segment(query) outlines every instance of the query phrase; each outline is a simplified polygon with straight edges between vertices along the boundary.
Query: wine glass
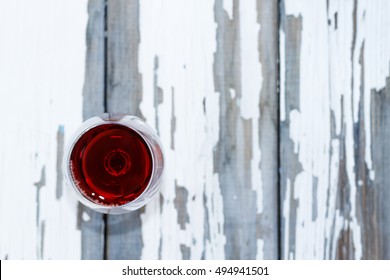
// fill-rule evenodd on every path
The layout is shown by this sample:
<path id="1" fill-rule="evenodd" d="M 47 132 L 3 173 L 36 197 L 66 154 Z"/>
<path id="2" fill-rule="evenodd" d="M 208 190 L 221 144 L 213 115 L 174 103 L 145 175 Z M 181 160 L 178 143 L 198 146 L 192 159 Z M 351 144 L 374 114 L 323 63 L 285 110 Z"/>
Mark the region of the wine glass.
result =
<path id="1" fill-rule="evenodd" d="M 76 130 L 67 147 L 64 157 L 64 173 L 67 182 L 81 203 L 99 212 L 113 214 L 119 214 L 138 209 L 147 203 L 157 192 L 162 182 L 164 163 L 163 149 L 156 132 L 142 120 L 138 117 L 121 114 L 105 114 L 87 120 Z"/>

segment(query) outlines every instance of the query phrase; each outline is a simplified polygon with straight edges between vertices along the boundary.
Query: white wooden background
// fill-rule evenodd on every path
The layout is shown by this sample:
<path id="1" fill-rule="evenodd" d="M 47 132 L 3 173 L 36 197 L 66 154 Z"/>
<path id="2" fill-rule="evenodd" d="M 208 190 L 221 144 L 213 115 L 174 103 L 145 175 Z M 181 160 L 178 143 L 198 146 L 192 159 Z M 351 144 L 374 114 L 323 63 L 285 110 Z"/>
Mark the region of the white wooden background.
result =
<path id="1" fill-rule="evenodd" d="M 61 162 L 65 141 L 82 120 L 82 91 L 85 67 L 85 32 L 88 18 L 86 1 L 52 1 L 48 0 L 32 1 L 25 0 L 9 1 L 1 0 L 0 7 L 0 117 L 2 121 L 0 139 L 0 259 L 77 259 L 81 257 L 81 236 L 77 221 L 77 203 L 72 195 L 65 188 L 62 176 Z"/>
<path id="2" fill-rule="evenodd" d="M 3 125 L 0 140 L 0 259 L 207 259 L 390 259 L 390 190 L 387 183 L 390 175 L 390 150 L 386 146 L 390 131 L 390 2 L 383 0 L 283 0 L 201 0 L 165 0 L 13 1 L 0 0 L 0 115 Z M 164 146 L 166 159 L 166 178 L 160 194 L 144 208 L 126 215 L 110 216 L 98 214 L 78 204 L 66 187 L 62 177 L 61 160 L 68 137 L 83 120 L 105 111 L 127 113 L 142 117 L 158 131 Z"/>
<path id="3" fill-rule="evenodd" d="M 315 258 L 368 259 L 390 259 L 390 180 L 389 149 L 386 143 L 389 136 L 390 90 L 389 78 L 390 60 L 390 1 L 312 1 L 286 1 L 282 3 L 279 44 L 280 58 L 281 183 L 282 214 L 282 258 L 310 259 Z"/>

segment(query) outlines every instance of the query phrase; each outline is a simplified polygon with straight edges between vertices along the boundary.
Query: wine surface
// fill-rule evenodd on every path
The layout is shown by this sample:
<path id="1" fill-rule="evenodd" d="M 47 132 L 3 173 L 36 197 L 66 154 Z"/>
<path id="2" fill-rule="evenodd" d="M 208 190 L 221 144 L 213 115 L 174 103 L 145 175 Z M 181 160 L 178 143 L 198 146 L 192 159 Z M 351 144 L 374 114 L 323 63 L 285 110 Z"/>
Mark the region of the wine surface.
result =
<path id="1" fill-rule="evenodd" d="M 126 126 L 118 124 L 104 124 L 92 128 L 85 132 L 76 142 L 72 150 L 70 157 L 70 165 L 71 175 L 77 187 L 86 198 L 96 203 L 106 206 L 116 206 L 125 204 L 134 200 L 144 191 L 150 180 L 152 172 L 152 157 L 148 146 L 141 136 L 134 130 Z"/>

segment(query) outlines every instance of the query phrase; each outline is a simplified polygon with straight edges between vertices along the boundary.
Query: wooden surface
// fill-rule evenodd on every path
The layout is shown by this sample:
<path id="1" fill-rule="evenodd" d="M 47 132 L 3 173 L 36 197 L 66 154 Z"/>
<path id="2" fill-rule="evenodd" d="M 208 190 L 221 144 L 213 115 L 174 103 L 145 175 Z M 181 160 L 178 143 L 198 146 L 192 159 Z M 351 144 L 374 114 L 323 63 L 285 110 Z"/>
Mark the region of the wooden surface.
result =
<path id="1" fill-rule="evenodd" d="M 319 1 L 301 0 L 213 0 L 161 0 L 145 1 L 129 0 L 43 1 L 33 3 L 26 1 L 8 1 L 0 11 L 0 33 L 4 43 L 0 44 L 0 117 L 4 121 L 0 142 L 0 259 L 8 259 L 270 259 L 390 259 L 390 197 L 389 180 L 390 156 L 386 141 L 390 136 L 390 2 L 383 0 L 323 0 Z M 145 119 L 160 135 L 166 158 L 166 176 L 159 195 L 140 210 L 125 215 L 111 216 L 98 214 L 78 204 L 62 178 L 62 158 L 66 141 L 81 121 L 105 111 L 128 113 Z"/>
<path id="2" fill-rule="evenodd" d="M 85 78 L 83 90 L 83 120 L 99 115 L 105 112 L 105 24 L 105 0 L 92 0 L 88 2 L 88 23 L 86 31 L 86 55 Z M 82 259 L 103 259 L 105 255 L 104 253 L 105 247 L 105 226 L 104 215 L 96 212 L 79 203 L 78 208 L 78 224 L 81 231 L 82 241 Z"/>
<path id="3" fill-rule="evenodd" d="M 82 89 L 84 81 L 85 55 L 85 32 L 88 18 L 86 1 L 1 1 L 0 21 L 0 116 L 2 123 L 0 142 L 0 259 L 77 259 L 81 257 L 81 235 L 78 227 L 77 200 L 66 188 L 62 172 L 62 158 L 65 143 L 82 120 Z"/>
<path id="4" fill-rule="evenodd" d="M 195 259 L 226 258 L 230 259 L 277 258 L 276 196 L 277 160 L 276 67 L 277 41 L 276 2 L 268 4 L 267 10 L 273 13 L 266 19 L 255 1 L 241 2 L 231 2 L 229 7 L 224 7 L 223 2 L 197 1 L 188 2 L 176 1 L 154 1 L 141 4 L 137 1 L 107 1 L 107 111 L 112 112 L 122 112 L 140 116 L 158 131 L 164 146 L 167 164 L 165 180 L 160 195 L 145 207 L 127 215 L 107 216 L 106 257 L 116 259 L 160 258 L 169 259 Z M 259 34 L 259 21 L 264 28 L 263 34 Z M 268 137 L 259 138 L 259 131 Z"/>
<path id="5" fill-rule="evenodd" d="M 284 1 L 281 6 L 280 45 L 280 72 L 281 160 L 282 238 L 282 257 L 296 259 L 341 259 L 390 259 L 390 207 L 389 168 L 387 140 L 389 133 L 389 112 L 390 20 L 388 16 L 390 5 L 389 1 Z"/>

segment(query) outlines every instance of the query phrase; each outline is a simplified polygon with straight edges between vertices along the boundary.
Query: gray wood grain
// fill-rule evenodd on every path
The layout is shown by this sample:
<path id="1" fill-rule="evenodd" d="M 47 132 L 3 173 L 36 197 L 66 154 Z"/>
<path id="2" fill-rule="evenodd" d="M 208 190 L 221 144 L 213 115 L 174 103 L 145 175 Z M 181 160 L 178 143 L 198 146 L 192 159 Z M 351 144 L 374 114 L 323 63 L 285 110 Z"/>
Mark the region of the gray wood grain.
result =
<path id="1" fill-rule="evenodd" d="M 366 104 L 365 79 L 365 45 L 357 37 L 357 1 L 352 2 L 349 13 L 352 30 L 348 31 L 352 40 L 341 46 L 350 52 L 351 60 L 348 65 L 352 72 L 347 81 L 351 88 L 347 93 L 325 92 L 341 107 L 339 112 L 328 106 L 324 115 L 331 117 L 319 121 L 329 124 L 326 132 L 329 150 L 323 152 L 319 158 L 329 160 L 329 167 L 318 176 L 309 168 L 305 168 L 300 152 L 300 138 L 293 139 L 292 134 L 302 132 L 291 126 L 294 122 L 291 112 L 301 116 L 310 105 L 302 99 L 305 79 L 302 75 L 302 58 L 310 55 L 301 52 L 313 39 L 308 35 L 303 39 L 305 18 L 298 12 L 285 15 L 283 2 L 262 0 L 257 0 L 257 20 L 261 27 L 258 36 L 258 59 L 261 66 L 262 84 L 260 93 L 258 128 L 253 130 L 253 119 L 243 118 L 239 101 L 242 96 L 241 20 L 240 1 L 234 0 L 231 14 L 226 11 L 223 0 L 215 0 L 214 13 L 216 36 L 216 47 L 213 64 L 214 92 L 219 93 L 219 140 L 214 150 L 214 171 L 218 176 L 223 202 L 223 233 L 226 237 L 224 252 L 226 259 L 253 259 L 257 257 L 259 240 L 263 241 L 263 258 L 270 259 L 281 257 L 290 258 L 327 258 L 350 259 L 356 258 L 375 259 L 390 258 L 390 224 L 389 206 L 390 192 L 387 187 L 390 162 L 386 144 L 389 134 L 388 113 L 390 109 L 390 76 L 382 88 L 371 88 L 370 104 Z M 143 95 L 141 75 L 139 68 L 140 22 L 140 0 L 109 0 L 107 8 L 107 62 L 104 58 L 104 1 L 90 1 L 89 12 L 87 67 L 84 94 L 84 119 L 104 111 L 104 87 L 106 86 L 106 110 L 111 113 L 124 113 L 143 117 L 140 107 Z M 105 240 L 103 235 L 104 223 L 101 215 L 80 207 L 80 223 L 83 233 L 83 258 L 141 259 L 144 246 L 141 217 L 144 209 L 120 216 L 108 216 Z M 188 202 L 191 198 L 186 187 L 176 184 L 174 206 L 179 214 L 171 220 L 181 230 L 186 230 L 189 223 Z M 251 162 L 254 153 L 252 140 L 254 131 L 258 131 L 258 146 L 261 151 L 261 186 L 253 186 Z M 299 242 L 310 237 L 310 229 L 325 235 L 317 252 Z M 155 126 L 160 131 L 157 108 L 164 101 L 156 73 L 154 81 L 154 90 Z M 341 17 L 323 10 L 329 21 L 324 23 L 329 32 L 327 36 L 342 26 Z M 329 84 L 338 78 L 330 73 L 337 69 L 330 63 L 319 75 L 329 75 Z M 180 250 L 183 260 L 194 256 L 189 245 L 180 244 Z M 171 149 L 181 140 L 174 137 L 177 119 L 172 117 L 171 138 Z M 284 100 L 279 101 L 278 82 L 280 74 L 284 76 Z M 283 73 L 278 70 L 278 50 L 284 52 Z M 257 187 L 262 191 L 262 213 L 257 210 Z M 312 215 L 306 220 L 313 228 L 301 222 L 306 208 Z M 206 240 L 209 224 L 206 211 L 203 223 Z M 181 92 L 172 93 L 172 116 L 177 107 L 173 101 Z M 367 166 L 366 155 L 369 150 L 372 156 L 372 167 Z M 157 74 L 161 57 L 156 54 L 154 68 Z M 326 187 L 327 193 L 319 205 L 318 195 Z M 81 219 L 83 210 L 92 218 L 88 223 Z M 308 181 L 297 183 L 297 177 L 311 175 Z M 339 46 L 328 41 L 329 54 Z M 309 134 L 316 134 L 311 125 L 304 123 Z M 311 192 L 309 197 L 297 192 L 305 188 Z M 357 107 L 349 108 L 354 98 L 360 100 Z M 283 107 L 285 118 L 278 119 L 278 111 Z M 307 152 L 307 156 L 314 164 L 318 158 Z M 365 134 L 369 123 L 371 127 L 370 139 Z M 278 41 L 279 32 L 283 33 L 283 45 Z M 354 109 L 357 113 L 357 123 L 353 117 Z M 358 90 L 353 86 L 356 81 L 359 85 Z M 369 120 L 365 113 L 370 108 Z M 337 162 L 332 168 L 330 160 Z M 375 171 L 375 177 L 369 175 L 371 171 Z M 337 143 L 337 148 L 332 147 L 332 143 Z M 161 204 L 166 203 L 161 195 Z M 277 176 L 280 168 L 280 182 Z M 204 196 L 204 202 L 211 198 Z M 104 74 L 107 82 L 104 86 Z"/>
<path id="2" fill-rule="evenodd" d="M 237 100 L 241 98 L 242 93 L 241 76 L 240 37 L 240 24 L 239 1 L 233 1 L 233 16 L 231 20 L 223 8 L 223 2 L 216 0 L 215 5 L 215 18 L 217 25 L 217 50 L 214 57 L 214 77 L 215 91 L 220 93 L 220 133 L 214 156 L 215 165 L 214 169 L 219 175 L 224 207 L 224 231 L 226 236 L 225 255 L 226 259 L 255 259 L 257 250 L 257 238 L 263 238 L 266 247 L 265 258 L 277 258 L 278 237 L 277 224 L 277 105 L 276 83 L 277 79 L 277 1 L 258 1 L 258 20 L 261 24 L 261 32 L 259 36 L 259 51 L 264 79 L 259 108 L 261 113 L 259 126 L 260 140 L 259 145 L 264 155 L 261 162 L 261 167 L 264 172 L 263 182 L 264 200 L 264 211 L 261 215 L 257 215 L 256 194 L 252 187 L 251 179 L 252 139 L 252 121 L 242 118 Z M 231 98 L 229 89 L 235 89 L 236 98 Z"/>
<path id="3" fill-rule="evenodd" d="M 85 79 L 83 91 L 83 116 L 84 120 L 97 115 L 104 113 L 104 78 L 105 74 L 104 43 L 104 36 L 105 0 L 90 0 L 88 4 L 88 12 L 89 16 L 86 41 L 87 45 Z M 80 203 L 78 213 L 78 224 L 82 233 L 82 259 L 103 259 L 104 253 L 104 222 L 103 215 L 91 210 Z M 84 221 L 83 216 L 91 217 Z"/>
<path id="4" fill-rule="evenodd" d="M 83 119 L 85 120 L 94 116 L 104 113 L 105 109 L 104 107 L 105 75 L 105 0 L 89 0 L 88 7 L 88 13 L 89 17 L 86 34 L 86 46 L 87 44 L 86 58 L 85 81 L 83 91 Z"/>
<path id="5" fill-rule="evenodd" d="M 386 77 L 386 86 L 378 91 L 373 89 L 371 93 L 371 117 L 372 141 L 371 139 L 373 162 L 373 167 L 375 171 L 375 180 L 371 183 L 366 180 L 361 193 L 361 202 L 364 225 L 364 258 L 369 259 L 390 259 L 390 190 L 388 186 L 390 179 L 390 151 L 387 140 L 390 136 L 390 77 Z"/>
<path id="6" fill-rule="evenodd" d="M 255 259 L 256 250 L 252 250 L 256 247 L 256 194 L 251 185 L 251 172 L 250 163 L 252 155 L 252 122 L 241 117 L 240 110 L 235 98 L 230 98 L 229 88 L 235 89 L 237 99 L 241 97 L 240 40 L 239 22 L 240 24 L 238 1 L 233 1 L 233 16 L 231 20 L 223 8 L 223 1 L 215 1 L 215 18 L 217 25 L 217 49 L 214 59 L 214 77 L 215 91 L 220 93 L 220 126 L 219 139 L 214 156 L 214 168 L 219 177 L 223 199 L 224 223 L 224 232 L 226 236 L 225 255 L 227 259 Z"/>
<path id="7" fill-rule="evenodd" d="M 111 113 L 121 113 L 135 115 L 142 118 L 142 114 L 139 108 L 139 105 L 142 98 L 142 89 L 141 78 L 138 68 L 138 49 L 140 40 L 139 21 L 139 2 L 133 0 L 129 1 L 121 0 L 119 1 L 113 0 L 107 2 L 107 21 L 108 25 L 107 50 L 107 111 Z M 144 208 L 126 214 L 115 216 L 107 215 L 106 257 L 109 259 L 140 259 L 143 244 L 141 232 L 142 230 L 140 216 Z"/>
<path id="8" fill-rule="evenodd" d="M 382 25 L 382 11 L 386 10 L 386 2 L 366 2 L 357 0 L 345 2 L 341 5 L 339 1 L 316 2 L 316 9 L 307 5 L 313 1 L 285 1 L 281 4 L 281 36 L 283 40 L 281 61 L 283 78 L 281 95 L 286 97 L 280 107 L 284 109 L 280 132 L 281 161 L 282 241 L 282 258 L 355 259 L 390 259 L 390 253 L 390 206 L 389 176 L 390 156 L 386 141 L 389 137 L 390 83 L 388 68 L 390 57 L 388 49 L 376 49 L 379 40 L 389 41 L 389 29 L 376 27 Z"/>
<path id="9" fill-rule="evenodd" d="M 241 98 L 240 64 L 239 17 L 238 1 L 234 1 L 233 19 L 229 19 L 222 6 L 222 1 L 215 1 L 215 19 L 218 25 L 217 36 L 217 50 L 214 63 L 214 73 L 215 91 L 221 92 L 220 105 L 221 109 L 220 118 L 220 141 L 216 148 L 215 157 L 215 172 L 219 173 L 224 203 L 225 226 L 224 231 L 226 236 L 225 255 L 227 259 L 255 259 L 257 252 L 257 239 L 263 239 L 265 258 L 277 258 L 278 239 L 277 218 L 277 60 L 277 1 L 259 1 L 257 6 L 258 20 L 262 27 L 258 39 L 259 59 L 262 66 L 263 80 L 262 91 L 257 93 L 261 96 L 259 106 L 260 113 L 259 129 L 260 139 L 258 144 L 263 153 L 261 164 L 263 174 L 263 212 L 257 215 L 256 192 L 252 190 L 251 182 L 250 163 L 251 159 L 252 123 L 240 117 L 240 108 L 235 105 L 236 101 L 230 99 L 230 89 L 235 89 L 237 98 Z M 140 41 L 139 18 L 139 1 L 108 1 L 107 14 L 108 29 L 107 54 L 107 110 L 112 113 L 119 112 L 143 117 L 139 107 L 142 97 L 141 77 L 138 68 L 138 50 Z M 140 216 L 143 209 L 124 215 L 107 217 L 106 255 L 107 259 L 140 259 L 143 245 L 141 221 Z M 183 258 L 189 258 L 188 250 L 182 246 Z M 185 205 L 185 201 L 177 201 L 186 197 L 175 199 L 175 205 Z"/>
<path id="10" fill-rule="evenodd" d="M 263 212 L 257 216 L 257 238 L 264 239 L 264 259 L 275 259 L 279 258 L 279 212 L 279 190 L 278 170 L 279 161 L 278 157 L 279 153 L 278 108 L 279 104 L 278 93 L 278 49 L 279 11 L 279 1 L 261 0 L 257 2 L 257 12 L 260 28 L 258 45 L 259 59 L 262 66 L 263 83 L 262 83 L 259 108 L 260 112 L 259 123 L 259 146 L 262 153 L 262 157 L 260 167 L 262 174 Z"/>
<path id="11" fill-rule="evenodd" d="M 142 91 L 141 76 L 138 70 L 138 49 L 140 41 L 139 18 L 139 2 L 133 0 L 129 1 L 119 0 L 121 1 L 109 0 L 107 3 L 107 26 L 108 30 L 107 45 L 107 111 L 111 113 L 125 113 L 135 115 L 142 117 L 139 105 L 142 99 Z"/>
<path id="12" fill-rule="evenodd" d="M 280 46 L 285 49 L 286 56 L 285 79 L 286 97 L 285 104 L 286 112 L 296 109 L 299 110 L 299 84 L 300 78 L 299 63 L 301 40 L 302 18 L 288 15 L 284 15 L 282 9 L 281 24 L 280 28 L 285 32 L 285 46 Z M 290 200 L 289 219 L 288 231 L 286 228 L 286 222 L 283 221 L 281 230 L 283 237 L 282 244 L 286 244 L 283 239 L 288 237 L 290 244 L 294 244 L 295 240 L 296 211 L 298 206 L 296 201 L 293 196 L 286 197 L 287 180 L 290 180 L 293 186 L 296 177 L 302 170 L 302 166 L 298 159 L 298 155 L 294 152 L 294 144 L 290 137 L 290 121 L 288 113 L 285 120 L 280 123 L 280 147 L 281 169 L 280 173 L 281 201 Z M 282 257 L 294 253 L 295 247 L 291 245 L 291 247 L 282 246 Z"/>

